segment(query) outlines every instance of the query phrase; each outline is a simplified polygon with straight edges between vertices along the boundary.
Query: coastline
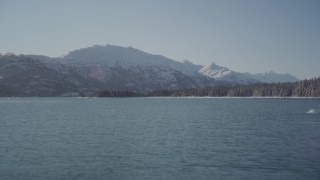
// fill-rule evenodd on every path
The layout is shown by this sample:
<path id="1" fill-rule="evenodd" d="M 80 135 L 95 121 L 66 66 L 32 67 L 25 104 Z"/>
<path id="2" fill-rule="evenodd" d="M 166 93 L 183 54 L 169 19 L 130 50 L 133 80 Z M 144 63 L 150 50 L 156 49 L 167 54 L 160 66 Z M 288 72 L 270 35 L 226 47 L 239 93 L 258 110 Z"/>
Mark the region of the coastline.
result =
<path id="1" fill-rule="evenodd" d="M 294 96 L 290 97 L 267 96 L 249 96 L 251 97 L 231 96 L 127 96 L 129 97 L 123 96 L 103 97 L 92 96 L 87 96 L 83 97 L 79 96 L 76 97 L 68 96 L 24 96 L 19 96 L 15 97 L 0 97 L 0 99 L 5 99 L 24 98 L 69 98 L 86 99 L 91 98 L 89 99 L 98 98 L 96 99 L 103 98 L 175 98 L 180 99 L 178 98 L 197 99 L 320 99 L 320 97 L 298 97 Z"/>
<path id="2" fill-rule="evenodd" d="M 190 98 L 207 99 L 320 99 L 320 97 L 283 97 L 267 96 L 263 97 L 259 96 L 255 97 L 251 96 L 252 97 L 241 97 L 223 96 L 219 97 L 211 96 L 153 96 L 149 97 L 145 97 L 148 98 Z"/>

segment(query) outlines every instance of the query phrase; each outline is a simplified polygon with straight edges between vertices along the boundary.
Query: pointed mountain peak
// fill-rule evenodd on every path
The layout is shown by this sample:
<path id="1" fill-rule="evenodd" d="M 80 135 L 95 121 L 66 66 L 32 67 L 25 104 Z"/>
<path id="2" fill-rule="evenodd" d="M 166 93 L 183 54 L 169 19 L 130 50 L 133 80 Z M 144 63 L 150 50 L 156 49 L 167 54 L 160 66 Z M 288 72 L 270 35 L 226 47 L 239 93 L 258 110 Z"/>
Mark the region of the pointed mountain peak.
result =
<path id="1" fill-rule="evenodd" d="M 226 75 L 231 73 L 231 72 L 228 68 L 219 66 L 217 65 L 213 62 L 210 64 L 202 67 L 204 68 L 200 69 L 199 73 L 212 78 L 220 78 Z"/>
<path id="2" fill-rule="evenodd" d="M 230 70 L 228 68 L 224 67 L 218 65 L 213 62 L 208 65 L 206 65 L 202 68 L 213 70 L 217 70 L 221 69 L 226 70 Z"/>

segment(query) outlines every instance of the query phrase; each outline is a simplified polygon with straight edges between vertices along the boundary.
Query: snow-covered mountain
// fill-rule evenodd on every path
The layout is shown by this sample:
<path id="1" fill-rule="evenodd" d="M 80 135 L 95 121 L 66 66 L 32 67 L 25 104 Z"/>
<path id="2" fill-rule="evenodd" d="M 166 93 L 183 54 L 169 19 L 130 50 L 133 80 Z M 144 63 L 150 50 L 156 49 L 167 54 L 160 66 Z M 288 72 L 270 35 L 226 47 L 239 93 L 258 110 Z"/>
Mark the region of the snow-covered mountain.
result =
<path id="1" fill-rule="evenodd" d="M 63 64 L 72 65 L 83 65 L 81 66 L 99 65 L 111 67 L 121 67 L 126 69 L 134 67 L 146 68 L 152 66 L 159 66 L 159 67 L 172 69 L 180 72 L 188 76 L 197 76 L 201 75 L 220 81 L 227 81 L 233 83 L 244 84 L 260 82 L 291 82 L 297 80 L 294 76 L 287 74 L 287 76 L 283 76 L 282 74 L 273 73 L 271 77 L 271 73 L 265 74 L 257 74 L 241 73 L 233 71 L 225 67 L 220 66 L 213 63 L 204 66 L 202 65 L 197 65 L 187 60 L 180 62 L 170 59 L 160 55 L 153 55 L 131 47 L 124 48 L 119 46 L 109 45 L 103 46 L 99 45 L 72 51 L 60 59 Z"/>
<path id="2" fill-rule="evenodd" d="M 67 93 L 74 92 L 79 92 L 80 88 L 84 88 L 99 87 L 99 84 L 93 81 L 89 81 L 88 79 L 84 78 L 78 74 L 72 72 L 68 70 L 67 73 L 63 73 L 63 71 L 57 71 L 51 67 L 47 64 L 40 60 L 30 58 L 27 56 L 5 55 L 0 58 L 0 96 L 60 96 Z"/>
<path id="3" fill-rule="evenodd" d="M 80 49 L 69 52 L 68 54 L 58 59 L 64 64 L 69 65 L 99 65 L 111 67 L 121 67 L 125 68 L 140 67 L 145 67 L 156 66 L 168 68 L 176 70 L 189 75 L 193 74 L 198 72 L 202 67 L 201 65 L 196 65 L 191 62 L 186 60 L 182 62 L 175 61 L 160 55 L 153 55 L 131 47 L 124 48 L 119 46 L 109 45 L 102 46 L 100 45 L 96 45 L 94 46 Z"/>
<path id="4" fill-rule="evenodd" d="M 67 55 L 56 59 L 56 61 L 80 74 L 86 78 L 97 80 L 104 84 L 106 89 L 112 89 L 131 90 L 141 92 L 145 92 L 160 89 L 170 89 L 193 88 L 211 86 L 216 84 L 215 80 L 202 75 L 198 73 L 202 66 L 193 64 L 189 61 L 179 62 L 173 60 L 159 55 L 153 55 L 130 47 L 126 48 L 118 46 L 109 45 L 103 46 L 97 45 L 87 48 L 85 48 L 69 52 Z"/>
<path id="5" fill-rule="evenodd" d="M 0 54 L 0 96 L 7 93 L 8 96 L 24 95 L 28 96 L 33 95 L 42 95 L 46 96 L 72 94 L 76 93 L 80 94 L 93 93 L 94 91 L 105 90 L 132 91 L 140 93 L 146 93 L 155 90 L 196 88 L 220 85 L 246 84 L 259 82 L 288 81 L 293 78 L 287 74 L 285 76 L 272 73 L 254 75 L 247 73 L 239 73 L 213 63 L 207 66 L 197 65 L 187 60 L 180 62 L 170 59 L 160 55 L 153 55 L 131 47 L 126 48 L 118 46 L 108 45 L 102 46 L 96 45 L 91 47 L 75 50 L 62 57 L 52 58 L 46 56 L 32 55 L 26 55 Z"/>
<path id="6" fill-rule="evenodd" d="M 275 71 L 271 71 L 269 72 L 254 74 L 253 73 L 253 77 L 257 80 L 261 82 L 269 83 L 280 82 L 295 82 L 300 80 L 298 79 L 292 75 L 287 73 L 285 74 L 280 74 L 273 72 Z"/>
<path id="7" fill-rule="evenodd" d="M 225 67 L 223 67 L 219 66 L 214 63 L 211 63 L 211 64 L 203 66 L 199 71 L 199 73 L 200 73 L 209 77 L 212 78 L 218 79 L 221 78 L 228 76 L 228 75 L 233 72 L 232 71 Z"/>
<path id="8" fill-rule="evenodd" d="M 225 81 L 241 84 L 245 84 L 261 82 L 265 83 L 282 82 L 295 82 L 299 80 L 300 79 L 298 79 L 292 75 L 287 73 L 285 74 L 279 74 L 272 71 L 264 73 L 253 74 L 247 73 L 241 73 L 233 71 L 225 67 L 219 66 L 214 63 L 212 63 L 209 65 L 203 66 L 203 68 L 199 70 L 199 73 L 214 79 L 216 80 Z"/>
<path id="9" fill-rule="evenodd" d="M 240 84 L 244 84 L 257 83 L 258 81 L 252 77 L 247 73 L 239 73 L 231 70 L 225 67 L 219 66 L 214 63 L 212 63 L 209 65 L 203 66 L 203 68 L 199 70 L 199 73 L 203 75 L 207 76 L 216 80 L 222 81 L 226 81 L 232 83 Z"/>

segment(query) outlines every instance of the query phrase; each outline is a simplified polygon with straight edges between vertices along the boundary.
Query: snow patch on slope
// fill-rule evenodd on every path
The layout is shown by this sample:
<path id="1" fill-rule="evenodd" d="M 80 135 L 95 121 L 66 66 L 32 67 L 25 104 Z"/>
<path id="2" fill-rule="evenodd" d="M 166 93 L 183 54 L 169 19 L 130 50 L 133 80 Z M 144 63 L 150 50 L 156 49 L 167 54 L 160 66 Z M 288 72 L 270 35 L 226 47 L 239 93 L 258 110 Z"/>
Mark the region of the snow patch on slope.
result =
<path id="1" fill-rule="evenodd" d="M 228 68 L 219 66 L 214 63 L 209 64 L 211 65 L 207 65 L 203 67 L 203 68 L 199 70 L 199 73 L 209 77 L 211 78 L 218 79 L 231 73 L 231 72 Z"/>

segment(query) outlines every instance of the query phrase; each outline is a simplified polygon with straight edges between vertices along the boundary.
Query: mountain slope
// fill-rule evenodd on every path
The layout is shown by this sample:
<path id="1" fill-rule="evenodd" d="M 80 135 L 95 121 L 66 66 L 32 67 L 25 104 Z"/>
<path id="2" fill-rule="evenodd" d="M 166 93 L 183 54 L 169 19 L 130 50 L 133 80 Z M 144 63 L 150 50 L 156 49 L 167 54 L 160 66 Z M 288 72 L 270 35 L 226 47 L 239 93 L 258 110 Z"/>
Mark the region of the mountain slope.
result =
<path id="1" fill-rule="evenodd" d="M 104 90 L 117 91 L 131 91 L 144 94 L 158 89 L 167 90 L 186 89 L 207 87 L 221 85 L 225 85 L 229 86 L 239 84 L 248 84 L 266 81 L 277 77 L 276 73 L 260 75 L 254 75 L 247 73 L 239 73 L 213 63 L 206 66 L 196 65 L 191 62 L 186 60 L 180 62 L 158 55 L 153 55 L 130 47 L 126 48 L 118 46 L 107 45 L 103 46 L 96 45 L 91 47 L 75 50 L 62 57 L 52 58 L 46 56 L 32 55 L 26 55 L 0 54 L 0 96 L 55 96 L 76 94 L 91 95 L 98 91 Z M 286 75 L 282 80 L 284 80 L 290 76 Z"/>
<path id="2" fill-rule="evenodd" d="M 285 74 L 279 74 L 272 71 L 268 72 L 255 74 L 253 74 L 253 78 L 254 78 L 259 81 L 267 83 L 282 82 L 295 82 L 300 80 L 298 79 L 292 75 L 287 73 Z"/>
<path id="3" fill-rule="evenodd" d="M 131 47 L 124 48 L 119 46 L 109 45 L 102 46 L 100 45 L 96 45 L 91 47 L 71 51 L 66 55 L 57 59 L 62 63 L 68 65 L 102 65 L 110 67 L 121 67 L 126 68 L 138 66 L 141 67 L 156 66 L 160 66 L 166 68 L 170 68 L 181 72 L 187 75 L 192 75 L 197 74 L 202 67 L 201 65 L 196 65 L 190 62 L 191 61 L 178 62 L 160 55 L 153 55 Z"/>
<path id="4" fill-rule="evenodd" d="M 199 70 L 199 73 L 203 75 L 207 76 L 216 80 L 222 81 L 226 81 L 232 83 L 240 84 L 244 84 L 257 83 L 258 81 L 246 73 L 240 73 L 233 71 L 232 71 L 225 67 L 219 66 L 214 63 L 212 63 L 209 65 L 203 66 L 203 68 Z"/>
<path id="5" fill-rule="evenodd" d="M 209 65 L 202 66 L 204 67 L 200 69 L 199 72 L 200 73 L 209 77 L 212 78 L 218 79 L 229 75 L 229 74 L 233 72 L 228 69 L 229 68 L 219 66 L 214 63 L 212 63 Z"/>
<path id="6" fill-rule="evenodd" d="M 25 55 L 6 55 L 0 57 L 0 96 L 41 96 L 82 95 L 91 95 L 101 90 L 124 91 L 131 91 L 139 93 L 146 93 L 158 89 L 173 89 L 196 88 L 215 84 L 215 80 L 196 75 L 191 77 L 186 75 L 181 72 L 164 65 L 163 66 L 151 65 L 147 66 L 143 65 L 127 66 L 108 66 L 108 64 L 100 64 L 90 63 L 86 64 L 74 62 L 75 63 L 60 63 L 64 60 L 57 58 L 51 58 L 43 56 Z"/>
<path id="7" fill-rule="evenodd" d="M 40 61 L 24 57 L 20 57 L 11 55 L 13 56 L 5 56 L 0 59 L 0 96 L 55 96 L 60 95 L 67 92 L 76 92 L 78 87 L 74 84 L 67 81 L 68 77 L 64 76 L 60 73 L 52 69 L 48 68 L 45 64 Z"/>
<path id="8" fill-rule="evenodd" d="M 199 71 L 200 74 L 207 76 L 216 80 L 225 81 L 231 82 L 239 84 L 248 84 L 260 82 L 266 83 L 283 82 L 295 82 L 299 80 L 295 77 L 294 76 L 287 73 L 288 74 L 279 74 L 272 71 L 265 73 L 254 74 L 246 73 L 241 73 L 233 71 L 225 67 L 219 66 L 214 63 L 205 66 L 201 69 Z"/>
<path id="9" fill-rule="evenodd" d="M 95 46 L 85 48 L 69 52 L 65 57 L 55 59 L 66 66 L 74 69 L 79 74 L 86 78 L 97 80 L 104 84 L 104 88 L 111 90 L 115 90 L 119 89 L 124 90 L 131 90 L 139 92 L 146 92 L 158 89 L 170 89 L 193 88 L 215 85 L 215 80 L 204 76 L 198 73 L 202 66 L 193 64 L 190 61 L 178 62 L 162 56 L 150 54 L 130 47 L 126 48 L 111 45 L 101 46 Z"/>

